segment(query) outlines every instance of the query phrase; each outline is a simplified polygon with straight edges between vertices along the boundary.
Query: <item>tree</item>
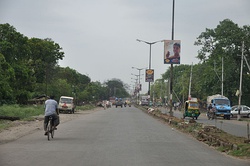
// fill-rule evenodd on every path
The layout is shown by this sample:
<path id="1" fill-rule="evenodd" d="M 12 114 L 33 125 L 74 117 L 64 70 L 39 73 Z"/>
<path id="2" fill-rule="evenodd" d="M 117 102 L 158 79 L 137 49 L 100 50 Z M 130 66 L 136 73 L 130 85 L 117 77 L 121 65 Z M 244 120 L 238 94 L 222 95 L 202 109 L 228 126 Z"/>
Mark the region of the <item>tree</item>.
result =
<path id="1" fill-rule="evenodd" d="M 121 80 L 113 78 L 112 80 L 109 80 L 104 83 L 107 87 L 109 91 L 109 95 L 110 97 L 115 96 L 115 97 L 124 98 L 129 96 L 129 94 L 126 89 L 126 86 Z"/>
<path id="2" fill-rule="evenodd" d="M 57 66 L 55 69 L 55 74 L 54 78 L 56 83 L 57 81 L 55 80 L 59 80 L 61 79 L 65 80 L 65 81 L 69 86 L 70 84 L 70 92 L 71 90 L 70 96 L 76 97 L 75 98 L 77 104 L 80 101 L 84 101 L 83 98 L 85 98 L 83 94 L 83 92 L 90 82 L 90 78 L 87 76 L 80 73 L 75 70 L 68 67 L 63 67 Z M 66 95 L 65 93 L 61 93 L 62 95 Z"/>
<path id="3" fill-rule="evenodd" d="M 27 60 L 27 56 L 29 55 L 29 49 L 27 45 L 28 39 L 27 37 L 22 34 L 18 32 L 17 32 L 15 28 L 9 24 L 0 24 L 0 48 L 1 48 L 0 52 L 4 55 L 6 62 L 10 64 L 11 65 L 19 61 L 23 61 Z"/>
<path id="4" fill-rule="evenodd" d="M 6 104 L 12 102 L 14 99 L 12 86 L 11 88 L 10 83 L 13 80 L 14 76 L 14 71 L 12 67 L 6 62 L 4 56 L 0 53 L 0 86 L 0 105 L 2 104 Z"/>
<path id="5" fill-rule="evenodd" d="M 37 83 L 46 83 L 41 85 L 45 85 L 43 92 L 46 94 L 48 93 L 48 84 L 51 84 L 54 80 L 55 75 L 56 75 L 55 71 L 56 67 L 58 64 L 58 60 L 62 60 L 64 56 L 64 52 L 61 51 L 62 49 L 59 45 L 50 39 L 49 38 L 45 39 L 31 38 L 29 41 L 30 53 L 30 57 L 29 61 L 32 68 L 34 70 Z"/>
<path id="6" fill-rule="evenodd" d="M 12 26 L 8 24 L 0 24 L 0 95 L 1 103 L 14 103 L 25 104 L 29 99 L 43 95 L 55 95 L 58 99 L 62 95 L 74 96 L 78 100 L 83 100 L 92 101 L 108 99 L 112 95 L 116 94 L 120 97 L 127 97 L 128 95 L 126 90 L 128 86 L 118 79 L 114 79 L 103 84 L 96 82 L 91 82 L 91 79 L 87 76 L 80 73 L 75 70 L 68 67 L 64 68 L 58 65 L 58 61 L 64 59 L 64 53 L 59 45 L 49 38 L 44 39 L 34 38 L 29 38 L 20 33 Z"/>
<path id="7" fill-rule="evenodd" d="M 240 56 L 242 52 L 242 40 L 245 43 L 244 52 L 245 55 L 250 55 L 250 26 L 246 26 L 240 27 L 229 19 L 225 19 L 214 29 L 206 29 L 206 31 L 201 33 L 194 44 L 202 47 L 198 52 L 197 57 L 201 62 L 193 66 L 191 92 L 191 96 L 196 97 L 204 101 L 206 100 L 207 96 L 215 94 L 220 94 L 222 89 L 222 81 L 221 77 L 222 73 L 222 59 L 224 65 L 223 70 L 224 68 L 224 82 L 223 80 L 224 87 L 223 94 L 228 97 L 232 102 L 232 104 L 237 104 L 238 99 L 235 95 L 236 90 L 239 88 L 240 62 L 241 58 Z M 188 93 L 190 71 L 191 65 L 180 65 L 174 66 L 173 73 L 173 90 L 177 95 L 181 97 L 182 91 L 186 97 Z M 250 106 L 250 101 L 248 100 L 250 96 L 250 86 L 248 83 L 250 79 L 249 71 L 246 65 L 244 65 L 243 72 L 243 88 L 242 90 L 243 94 L 242 103 Z M 170 68 L 162 75 L 162 79 L 166 79 L 170 78 Z M 246 61 L 250 61 L 250 57 L 248 56 Z M 173 99 L 176 100 L 174 93 L 173 95 Z"/>
<path id="8" fill-rule="evenodd" d="M 57 74 L 56 76 L 57 78 L 61 78 L 67 80 L 68 83 L 75 87 L 80 91 L 84 90 L 85 88 L 90 82 L 91 81 L 89 77 L 80 73 L 75 70 L 68 67 L 65 68 L 61 67 L 58 66 L 56 70 L 57 70 Z"/>
<path id="9" fill-rule="evenodd" d="M 239 86 L 240 60 L 242 41 L 245 40 L 245 54 L 249 54 L 250 40 L 250 26 L 244 26 L 241 28 L 230 20 L 226 19 L 221 21 L 219 25 L 214 29 L 206 29 L 206 32 L 201 33 L 194 45 L 202 46 L 202 47 L 198 54 L 197 58 L 201 60 L 206 66 L 210 68 L 210 72 L 205 73 L 209 76 L 210 80 L 206 80 L 206 84 L 210 84 L 210 88 L 213 93 L 220 93 L 221 82 L 213 70 L 215 64 L 217 72 L 221 75 L 222 74 L 217 71 L 221 71 L 222 67 L 221 66 L 223 56 L 224 70 L 224 95 L 229 97 L 234 103 L 238 100 L 235 96 L 235 93 Z M 244 94 L 248 97 L 243 100 L 246 104 L 246 100 L 250 96 L 250 89 L 243 85 L 243 90 Z M 247 69 L 245 65 L 244 70 L 244 75 L 246 75 Z M 247 77 L 243 77 L 243 83 L 247 81 Z"/>
<path id="10" fill-rule="evenodd" d="M 12 68 L 13 74 L 10 75 L 12 78 L 7 77 L 9 82 L 4 84 L 8 91 L 1 90 L 0 93 L 12 92 L 11 97 L 13 101 L 24 105 L 36 90 L 36 88 L 41 89 L 40 86 L 43 85 L 43 94 L 47 92 L 47 87 L 49 83 L 53 82 L 54 74 L 54 70 L 59 60 L 63 58 L 64 54 L 61 50 L 62 48 L 56 43 L 50 39 L 40 39 L 34 38 L 30 39 L 22 34 L 16 31 L 16 29 L 8 24 L 0 24 L 0 54 L 4 57 L 5 62 L 3 63 L 10 68 Z M 1 75 L 2 78 L 5 75 Z M 7 88 L 8 84 L 9 88 Z"/>
<path id="11" fill-rule="evenodd" d="M 1 48 L 0 52 L 4 57 L 6 62 L 10 65 L 14 72 L 13 71 L 14 74 L 12 78 L 8 83 L 12 90 L 12 98 L 15 98 L 16 101 L 21 104 L 25 104 L 29 96 L 30 91 L 32 91 L 32 86 L 34 82 L 33 72 L 31 68 L 29 68 L 29 55 L 28 38 L 16 31 L 16 29 L 8 24 L 0 24 L 0 48 Z"/>
<path id="12" fill-rule="evenodd" d="M 80 95 L 82 100 L 85 101 L 95 101 L 104 100 L 108 99 L 107 92 L 107 91 L 106 87 L 102 86 L 100 82 L 92 82 L 90 83 L 89 83 L 83 92 L 78 95 Z"/>

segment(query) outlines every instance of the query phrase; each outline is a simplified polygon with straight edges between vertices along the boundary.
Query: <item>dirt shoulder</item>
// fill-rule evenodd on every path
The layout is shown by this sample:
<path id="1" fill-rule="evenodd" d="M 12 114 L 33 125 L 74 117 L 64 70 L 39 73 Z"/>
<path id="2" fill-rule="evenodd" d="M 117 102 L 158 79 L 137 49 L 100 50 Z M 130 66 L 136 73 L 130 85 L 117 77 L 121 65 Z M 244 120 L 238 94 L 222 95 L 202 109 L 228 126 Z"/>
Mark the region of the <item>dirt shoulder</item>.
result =
<path id="1" fill-rule="evenodd" d="M 3 144 L 8 142 L 13 141 L 28 134 L 34 133 L 35 131 L 39 130 L 43 130 L 43 123 L 44 117 L 45 116 L 41 115 L 34 118 L 36 119 L 33 121 L 16 121 L 10 122 L 12 127 L 10 127 L 0 132 L 0 144 Z M 80 116 L 92 113 L 96 111 L 101 110 L 101 108 L 96 108 L 92 110 L 81 111 L 79 110 L 74 113 L 76 114 L 60 114 L 60 123 L 64 123 L 68 121 L 72 120 Z"/>

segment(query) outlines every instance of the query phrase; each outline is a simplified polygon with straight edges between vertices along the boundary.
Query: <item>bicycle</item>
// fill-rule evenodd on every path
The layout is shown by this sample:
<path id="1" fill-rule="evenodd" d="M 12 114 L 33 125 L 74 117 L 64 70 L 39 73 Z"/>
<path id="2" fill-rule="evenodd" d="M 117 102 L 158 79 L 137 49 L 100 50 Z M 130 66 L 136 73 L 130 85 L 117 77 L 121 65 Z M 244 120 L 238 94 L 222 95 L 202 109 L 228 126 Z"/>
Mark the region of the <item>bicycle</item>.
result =
<path id="1" fill-rule="evenodd" d="M 54 132 L 53 118 L 52 116 L 49 116 L 49 120 L 47 126 L 47 137 L 49 141 L 50 139 L 50 135 L 52 139 L 53 137 L 54 139 L 54 134 L 55 130 Z"/>

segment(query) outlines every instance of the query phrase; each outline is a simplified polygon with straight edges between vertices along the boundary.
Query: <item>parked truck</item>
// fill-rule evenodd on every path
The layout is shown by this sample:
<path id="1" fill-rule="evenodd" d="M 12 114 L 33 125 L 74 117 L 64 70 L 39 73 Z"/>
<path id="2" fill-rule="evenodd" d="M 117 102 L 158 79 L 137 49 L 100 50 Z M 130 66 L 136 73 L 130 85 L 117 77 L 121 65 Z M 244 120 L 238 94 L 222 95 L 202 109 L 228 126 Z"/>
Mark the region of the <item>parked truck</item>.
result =
<path id="1" fill-rule="evenodd" d="M 219 117 L 224 117 L 222 118 L 230 120 L 231 112 L 231 106 L 230 101 L 227 97 L 217 94 L 216 95 L 208 96 L 207 99 L 207 105 L 208 107 L 211 103 L 213 108 L 214 106 L 215 110 L 215 115 Z"/>

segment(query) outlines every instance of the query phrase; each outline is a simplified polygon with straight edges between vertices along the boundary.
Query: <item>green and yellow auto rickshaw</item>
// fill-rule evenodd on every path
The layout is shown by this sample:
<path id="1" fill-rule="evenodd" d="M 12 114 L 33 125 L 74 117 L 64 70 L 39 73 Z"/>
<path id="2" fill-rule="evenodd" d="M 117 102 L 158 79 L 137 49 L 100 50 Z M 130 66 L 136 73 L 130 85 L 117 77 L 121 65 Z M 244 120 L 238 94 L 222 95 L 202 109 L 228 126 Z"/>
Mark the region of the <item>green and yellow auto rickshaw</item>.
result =
<path id="1" fill-rule="evenodd" d="M 192 117 L 194 120 L 194 118 L 197 119 L 199 117 L 200 113 L 199 108 L 199 104 L 197 100 L 189 100 L 185 102 L 183 117 L 183 119 L 186 117 Z"/>

